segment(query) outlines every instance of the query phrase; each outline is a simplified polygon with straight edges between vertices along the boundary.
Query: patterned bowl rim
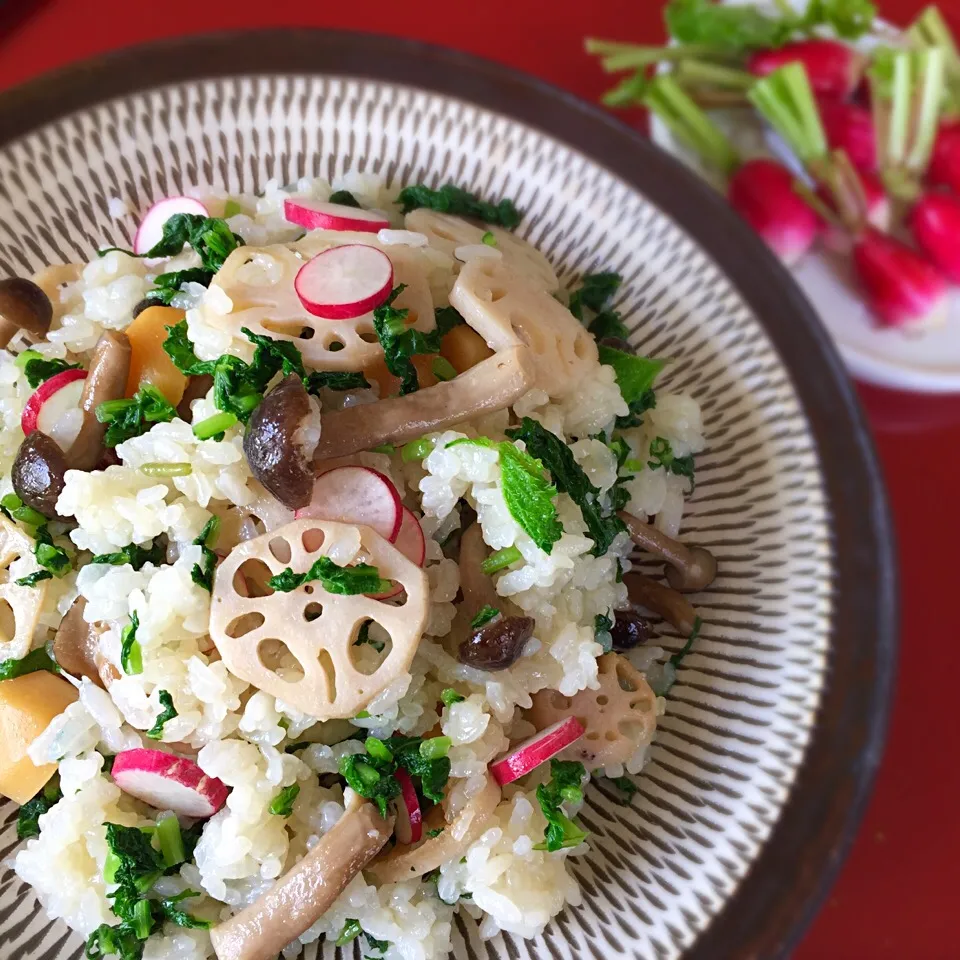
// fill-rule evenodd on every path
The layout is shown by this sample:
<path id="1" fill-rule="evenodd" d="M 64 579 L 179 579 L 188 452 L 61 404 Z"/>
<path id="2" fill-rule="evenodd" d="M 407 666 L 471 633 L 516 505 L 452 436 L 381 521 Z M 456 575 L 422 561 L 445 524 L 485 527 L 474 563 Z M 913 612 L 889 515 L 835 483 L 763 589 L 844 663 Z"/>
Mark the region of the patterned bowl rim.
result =
<path id="1" fill-rule="evenodd" d="M 895 676 L 899 612 L 893 526 L 874 446 L 853 387 L 827 333 L 789 273 L 713 190 L 641 135 L 599 109 L 540 80 L 486 59 L 408 39 L 310 28 L 283 28 L 255 31 L 234 31 L 154 41 L 73 64 L 0 94 L 0 147 L 46 124 L 109 99 L 169 84 L 227 76 L 312 74 L 350 77 L 425 89 L 486 108 L 546 134 L 581 152 L 653 201 L 713 258 L 770 336 L 812 427 L 834 526 L 836 578 L 828 676 L 811 739 L 793 787 L 766 842 L 738 886 L 686 955 L 686 960 L 712 960 L 717 957 L 786 957 L 796 945 L 828 893 L 858 829 L 882 755 Z"/>

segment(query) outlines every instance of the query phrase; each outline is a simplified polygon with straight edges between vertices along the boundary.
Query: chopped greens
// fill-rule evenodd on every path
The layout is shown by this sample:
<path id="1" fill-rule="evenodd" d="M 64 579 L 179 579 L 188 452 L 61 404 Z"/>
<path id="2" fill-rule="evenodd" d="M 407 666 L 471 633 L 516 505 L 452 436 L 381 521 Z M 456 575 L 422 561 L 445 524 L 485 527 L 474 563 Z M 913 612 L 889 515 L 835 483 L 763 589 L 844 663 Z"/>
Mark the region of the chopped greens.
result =
<path id="1" fill-rule="evenodd" d="M 512 200 L 506 198 L 495 204 L 481 200 L 475 195 L 453 184 L 447 184 L 434 191 L 422 183 L 401 189 L 397 202 L 401 207 L 401 213 L 406 214 L 415 209 L 425 207 L 439 212 L 472 218 L 512 230 L 518 226 L 522 218 L 522 214 L 516 207 Z"/>
<path id="2" fill-rule="evenodd" d="M 544 842 L 536 845 L 535 849 L 544 849 L 552 852 L 579 845 L 586 837 L 587 833 L 565 814 L 562 809 L 563 802 L 580 803 L 583 798 L 581 782 L 585 774 L 584 764 L 574 761 L 563 761 L 551 759 L 551 781 L 537 786 L 536 795 L 547 824 Z"/>
<path id="3" fill-rule="evenodd" d="M 17 836 L 19 841 L 40 835 L 39 817 L 52 808 L 62 797 L 58 775 L 55 774 L 36 796 L 20 807 L 17 819 Z"/>
<path id="4" fill-rule="evenodd" d="M 42 526 L 47 523 L 47 518 L 37 511 L 25 505 L 15 493 L 9 493 L 0 498 L 0 512 L 12 521 L 18 521 L 28 526 Z"/>
<path id="5" fill-rule="evenodd" d="M 588 323 L 588 330 L 598 340 L 608 337 L 626 338 L 629 332 L 623 323 L 619 312 L 605 308 L 608 302 L 616 292 L 622 282 L 622 277 L 618 274 L 610 272 L 595 274 L 588 274 L 583 276 L 580 287 L 571 294 L 569 302 L 569 309 L 582 323 L 588 320 L 584 313 L 584 307 L 593 312 L 594 316 Z"/>
<path id="6" fill-rule="evenodd" d="M 690 479 L 691 485 L 695 484 L 695 466 L 693 454 L 682 457 L 676 457 L 668 440 L 659 436 L 650 441 L 649 452 L 651 459 L 646 464 L 651 470 L 661 468 L 668 472 L 678 476 L 684 476 Z"/>
<path id="7" fill-rule="evenodd" d="M 18 579 L 14 582 L 21 586 L 33 586 L 37 583 L 54 577 L 61 578 L 72 569 L 71 558 L 65 550 L 55 544 L 45 522 L 34 530 L 34 556 L 37 562 L 42 569 Z"/>
<path id="8" fill-rule="evenodd" d="M 439 351 L 439 339 L 435 332 L 425 333 L 405 325 L 409 310 L 394 308 L 392 303 L 406 287 L 402 284 L 394 288 L 387 300 L 373 311 L 375 331 L 384 351 L 384 357 L 388 371 L 400 380 L 400 396 L 419 390 L 418 374 L 410 357 L 419 354 L 433 354 Z"/>
<path id="9" fill-rule="evenodd" d="M 599 489 L 593 485 L 575 459 L 571 450 L 562 440 L 531 418 L 524 417 L 520 427 L 506 431 L 511 438 L 523 440 L 531 454 L 541 461 L 551 473 L 557 490 L 570 496 L 580 509 L 588 529 L 588 534 L 594 541 L 593 555 L 602 556 L 607 552 L 616 536 L 624 530 L 624 523 L 614 514 L 608 514 L 602 509 Z"/>
<path id="10" fill-rule="evenodd" d="M 481 562 L 481 571 L 488 576 L 505 568 L 522 559 L 522 555 L 519 549 L 515 546 L 510 546 L 497 551 L 491 554 Z"/>
<path id="11" fill-rule="evenodd" d="M 354 642 L 354 646 L 358 646 L 368 644 L 373 647 L 375 651 L 382 652 L 385 647 L 385 643 L 377 640 L 370 636 L 370 625 L 373 621 L 367 620 L 361 624 L 356 641 Z"/>
<path id="12" fill-rule="evenodd" d="M 452 688 L 445 688 L 441 693 L 441 701 L 446 706 L 450 706 L 455 703 L 464 702 L 465 697 Z"/>
<path id="13" fill-rule="evenodd" d="M 384 593 L 390 589 L 390 582 L 380 578 L 378 569 L 374 566 L 362 563 L 347 567 L 341 567 L 328 557 L 322 556 L 317 559 L 306 573 L 297 574 L 289 567 L 269 579 L 268 584 L 274 590 L 281 592 L 291 592 L 309 581 L 319 581 L 328 593 L 343 595 L 370 594 Z"/>
<path id="14" fill-rule="evenodd" d="M 679 666 L 683 660 L 690 651 L 694 642 L 699 635 L 702 625 L 701 617 L 697 617 L 694 622 L 693 628 L 684 645 L 681 650 L 674 654 L 669 659 L 669 663 L 675 667 Z"/>
<path id="15" fill-rule="evenodd" d="M 103 441 L 106 446 L 114 447 L 127 440 L 141 435 L 149 430 L 155 423 L 172 421 L 176 416 L 176 410 L 156 387 L 149 383 L 143 383 L 133 398 L 104 401 L 96 409 L 96 417 L 99 422 L 108 424 Z"/>
<path id="16" fill-rule="evenodd" d="M 49 655 L 45 647 L 38 647 L 19 659 L 6 659 L 0 662 L 0 681 L 7 680 L 42 670 L 56 673 L 60 672 L 57 664 Z"/>
<path id="17" fill-rule="evenodd" d="M 178 712 L 175 708 L 171 694 L 165 690 L 160 690 L 158 696 L 160 702 L 163 709 L 156 719 L 152 727 L 146 732 L 146 736 L 151 739 L 160 740 L 163 735 L 163 730 L 166 722 L 173 719 L 178 716 Z"/>
<path id="18" fill-rule="evenodd" d="M 614 624 L 614 620 L 606 614 L 596 614 L 594 620 L 594 626 L 595 640 L 603 649 L 603 653 L 609 653 L 612 649 L 612 631 Z"/>
<path id="19" fill-rule="evenodd" d="M 625 795 L 626 802 L 630 802 L 635 794 L 638 792 L 638 788 L 631 779 L 625 776 L 608 778 L 610 783 Z"/>
<path id="20" fill-rule="evenodd" d="M 121 667 L 127 675 L 134 675 L 142 673 L 143 669 L 141 648 L 136 636 L 139 625 L 139 617 L 135 610 L 130 616 L 130 623 L 123 628 L 121 635 Z"/>
<path id="21" fill-rule="evenodd" d="M 502 613 L 499 609 L 490 605 L 485 605 L 473 618 L 470 622 L 470 627 L 476 629 L 481 627 L 493 620 Z"/>
<path id="22" fill-rule="evenodd" d="M 360 209 L 361 205 L 354 195 L 350 191 L 344 190 L 333 191 L 329 199 L 329 202 Z"/>
<path id="23" fill-rule="evenodd" d="M 35 350 L 26 350 L 17 357 L 16 365 L 21 368 L 30 387 L 35 389 L 48 379 L 66 370 L 82 369 L 81 364 L 70 364 L 60 359 L 47 359 Z"/>
<path id="24" fill-rule="evenodd" d="M 443 737 L 425 741 L 418 737 L 395 736 L 385 740 L 369 737 L 365 743 L 366 753 L 345 756 L 340 759 L 340 772 L 354 791 L 377 804 L 381 814 L 385 817 L 389 802 L 400 794 L 400 786 L 395 776 L 396 770 L 402 768 L 419 780 L 422 794 L 437 804 L 443 800 L 443 791 L 450 774 L 450 761 L 443 747 L 449 748 L 449 740 Z"/>
<path id="25" fill-rule="evenodd" d="M 303 383 L 308 393 L 316 394 L 323 388 L 338 391 L 345 391 L 371 388 L 362 372 L 328 371 L 317 371 L 309 373 Z"/>
<path id="26" fill-rule="evenodd" d="M 113 553 L 96 555 L 92 558 L 91 563 L 98 564 L 106 564 L 118 566 L 129 564 L 136 570 L 140 570 L 147 562 L 157 566 L 164 562 L 165 552 L 161 545 L 152 542 L 148 549 L 132 543 Z"/>
<path id="27" fill-rule="evenodd" d="M 613 369 L 624 400 L 631 405 L 642 399 L 646 393 L 652 389 L 654 381 L 665 365 L 665 360 L 640 357 L 601 344 L 598 349 L 600 361 Z"/>
<path id="28" fill-rule="evenodd" d="M 294 802 L 299 794 L 301 789 L 299 784 L 295 783 L 282 789 L 270 804 L 268 809 L 270 814 L 286 818 L 292 814 Z"/>
<path id="29" fill-rule="evenodd" d="M 201 562 L 195 564 L 191 570 L 191 578 L 194 583 L 212 593 L 213 576 L 217 561 L 217 556 L 212 548 L 217 539 L 220 525 L 220 518 L 216 516 L 211 516 L 202 529 L 200 535 L 193 541 L 194 545 L 200 546 L 202 554 Z"/>
<path id="30" fill-rule="evenodd" d="M 205 287 L 209 285 L 213 277 L 213 273 L 203 268 L 191 268 L 157 275 L 154 280 L 155 287 L 148 292 L 146 300 L 151 304 L 170 305 L 176 295 L 186 283 L 198 283 Z"/>

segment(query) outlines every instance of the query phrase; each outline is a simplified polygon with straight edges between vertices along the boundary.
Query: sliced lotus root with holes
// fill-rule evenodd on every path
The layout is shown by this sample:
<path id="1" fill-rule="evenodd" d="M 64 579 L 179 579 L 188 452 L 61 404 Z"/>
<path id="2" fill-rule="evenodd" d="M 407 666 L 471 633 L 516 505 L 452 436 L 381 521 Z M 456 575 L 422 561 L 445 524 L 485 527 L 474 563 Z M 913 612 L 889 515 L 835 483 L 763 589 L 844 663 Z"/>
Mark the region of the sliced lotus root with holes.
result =
<path id="1" fill-rule="evenodd" d="M 599 689 L 584 689 L 572 697 L 567 697 L 554 690 L 542 690 L 533 696 L 533 704 L 525 716 L 540 731 L 561 720 L 574 715 L 585 728 L 585 735 L 563 753 L 566 758 L 581 761 L 588 770 L 625 762 L 643 745 L 651 741 L 656 727 L 656 698 L 642 673 L 620 655 L 611 652 L 598 659 Z"/>
<path id="2" fill-rule="evenodd" d="M 227 316 L 208 315 L 204 318 L 214 326 L 226 327 L 237 339 L 244 339 L 240 329 L 245 327 L 258 334 L 295 342 L 309 368 L 321 370 L 360 370 L 382 355 L 371 312 L 352 319 L 333 321 L 314 316 L 305 309 L 294 287 L 295 277 L 306 261 L 326 249 L 352 243 L 360 243 L 381 249 L 390 259 L 394 269 L 394 285 L 405 284 L 406 288 L 394 302 L 395 307 L 409 309 L 408 323 L 418 329 L 429 330 L 435 327 L 433 302 L 425 270 L 417 260 L 414 248 L 379 244 L 371 234 L 318 231 L 297 243 L 255 247 L 243 246 L 232 252 L 215 278 L 214 284 L 223 289 L 234 305 Z"/>
<path id="3" fill-rule="evenodd" d="M 585 376 L 596 370 L 599 355 L 594 338 L 571 313 L 533 280 L 516 272 L 503 262 L 487 259 L 476 259 L 464 265 L 450 295 L 450 302 L 495 351 L 525 343 L 533 356 L 537 376 L 535 385 L 553 398 L 572 392 Z"/>
<path id="4" fill-rule="evenodd" d="M 47 583 L 43 581 L 32 587 L 18 585 L 10 579 L 8 567 L 18 557 L 32 552 L 34 543 L 20 528 L 6 518 L 0 518 L 0 572 L 5 582 L 0 583 L 0 660 L 22 658 L 31 650 L 34 635 L 47 589 Z"/>
<path id="5" fill-rule="evenodd" d="M 557 291 L 560 285 L 555 271 L 544 255 L 535 247 L 513 233 L 500 227 L 475 223 L 459 217 L 420 208 L 406 215 L 404 224 L 408 230 L 419 232 L 427 236 L 431 246 L 452 257 L 458 246 L 481 244 L 486 233 L 492 233 L 496 240 L 496 248 L 501 252 L 504 262 L 519 272 L 534 276 L 550 294 Z"/>
<path id="6" fill-rule="evenodd" d="M 355 717 L 392 682 L 407 674 L 423 630 L 428 610 L 429 587 L 426 574 L 368 526 L 357 526 L 316 519 L 300 519 L 236 546 L 217 569 L 211 603 L 210 635 L 231 673 L 320 720 Z M 388 602 L 361 595 L 338 595 L 327 592 L 319 581 L 311 581 L 288 593 L 273 592 L 266 581 L 287 568 L 304 574 L 319 557 L 326 554 L 342 566 L 350 556 L 377 567 L 382 578 L 394 581 L 406 592 Z M 354 646 L 362 625 L 369 620 L 377 622 L 390 636 L 390 642 L 376 658 L 371 645 Z"/>

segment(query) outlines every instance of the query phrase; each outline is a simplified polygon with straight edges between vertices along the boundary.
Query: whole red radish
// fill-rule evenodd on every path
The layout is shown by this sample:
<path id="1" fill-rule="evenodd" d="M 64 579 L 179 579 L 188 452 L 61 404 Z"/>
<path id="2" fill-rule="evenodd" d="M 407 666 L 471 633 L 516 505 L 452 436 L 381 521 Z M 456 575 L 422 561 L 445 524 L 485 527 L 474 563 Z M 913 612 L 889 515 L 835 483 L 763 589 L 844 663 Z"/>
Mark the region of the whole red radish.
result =
<path id="1" fill-rule="evenodd" d="M 872 228 L 867 228 L 855 239 L 853 257 L 858 276 L 868 296 L 873 310 L 883 325 L 908 330 L 923 330 L 943 322 L 947 306 L 948 286 L 943 277 L 929 261 L 901 242 Z"/>
<path id="2" fill-rule="evenodd" d="M 784 167 L 771 159 L 759 158 L 745 162 L 731 178 L 728 189 L 728 200 L 733 209 L 760 235 L 787 266 L 794 266 L 810 248 L 820 232 L 821 226 L 820 218 L 794 190 L 795 177 Z"/>
<path id="3" fill-rule="evenodd" d="M 960 120 L 941 125 L 935 143 L 928 171 L 928 181 L 935 186 L 945 186 L 960 195 Z"/>
<path id="4" fill-rule="evenodd" d="M 864 173 L 875 173 L 878 166 L 876 137 L 873 118 L 869 109 L 859 105 L 830 98 L 821 97 L 818 102 L 821 119 L 830 149 L 843 149 L 857 169 Z"/>
<path id="5" fill-rule="evenodd" d="M 960 284 L 960 196 L 938 192 L 928 192 L 914 205 L 909 215 L 908 224 L 914 239 L 933 264 L 953 283 Z"/>
<path id="6" fill-rule="evenodd" d="M 810 79 L 811 87 L 817 95 L 840 98 L 846 98 L 857 88 L 867 62 L 861 53 L 838 41 L 826 39 L 812 39 L 789 43 L 777 49 L 759 51 L 751 55 L 747 64 L 748 71 L 757 77 L 765 77 L 788 64 L 798 62 L 804 66 Z"/>

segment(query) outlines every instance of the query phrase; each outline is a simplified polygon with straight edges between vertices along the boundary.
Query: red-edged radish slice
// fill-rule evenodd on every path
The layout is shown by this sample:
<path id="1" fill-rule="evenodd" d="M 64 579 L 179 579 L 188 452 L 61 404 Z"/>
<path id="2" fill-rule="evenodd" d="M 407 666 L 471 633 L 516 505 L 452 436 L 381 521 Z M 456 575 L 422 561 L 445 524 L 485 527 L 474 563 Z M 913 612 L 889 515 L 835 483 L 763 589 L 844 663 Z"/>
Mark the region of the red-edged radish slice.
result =
<path id="1" fill-rule="evenodd" d="M 223 807 L 228 795 L 228 787 L 218 778 L 208 777 L 194 761 L 157 750 L 139 748 L 122 752 L 116 756 L 112 770 L 112 778 L 124 792 L 160 810 L 170 810 L 179 816 L 202 818 L 210 817 Z"/>
<path id="2" fill-rule="evenodd" d="M 362 244 L 349 244 L 323 251 L 304 265 L 295 277 L 295 289 L 305 309 L 312 315 L 331 320 L 351 319 L 366 314 L 384 302 L 392 291 L 394 274 L 391 260 L 377 248 Z"/>
<path id="3" fill-rule="evenodd" d="M 80 402 L 87 374 L 86 370 L 73 369 L 62 371 L 41 384 L 28 399 L 21 416 L 21 427 L 25 436 L 39 429 L 56 442 L 63 450 L 67 450 L 76 438 L 82 424 L 83 414 L 80 408 Z"/>
<path id="4" fill-rule="evenodd" d="M 419 521 L 409 508 L 401 506 L 402 521 L 394 545 L 408 559 L 419 567 L 423 567 L 426 550 L 426 541 Z"/>
<path id="5" fill-rule="evenodd" d="M 176 196 L 160 200 L 149 209 L 141 221 L 134 240 L 134 252 L 140 255 L 146 254 L 162 239 L 164 223 L 176 214 L 191 214 L 208 217 L 210 213 L 203 203 L 190 197 Z"/>
<path id="6" fill-rule="evenodd" d="M 583 736 L 585 731 L 577 717 L 569 717 L 539 732 L 513 749 L 503 757 L 490 764 L 490 771 L 496 781 L 502 786 L 510 783 L 529 773 L 538 766 L 546 762 Z"/>
<path id="7" fill-rule="evenodd" d="M 395 833 L 398 842 L 407 845 L 419 842 L 422 837 L 423 820 L 421 807 L 412 781 L 408 773 L 402 769 L 398 769 L 394 774 L 401 788 L 401 795 L 395 803 L 397 814 L 395 824 Z"/>
<path id="8" fill-rule="evenodd" d="M 284 216 L 290 222 L 308 229 L 324 229 L 338 231 L 355 231 L 376 233 L 391 226 L 389 221 L 381 212 L 351 207 L 346 205 L 301 198 L 293 198 L 284 200 Z"/>
<path id="9" fill-rule="evenodd" d="M 391 543 L 395 541 L 400 531 L 403 517 L 400 496 L 394 484 L 382 473 L 364 466 L 343 466 L 323 473 L 316 479 L 310 504 L 296 511 L 296 519 L 313 518 L 347 523 L 368 525 Z"/>

